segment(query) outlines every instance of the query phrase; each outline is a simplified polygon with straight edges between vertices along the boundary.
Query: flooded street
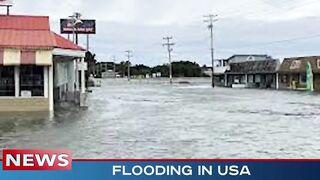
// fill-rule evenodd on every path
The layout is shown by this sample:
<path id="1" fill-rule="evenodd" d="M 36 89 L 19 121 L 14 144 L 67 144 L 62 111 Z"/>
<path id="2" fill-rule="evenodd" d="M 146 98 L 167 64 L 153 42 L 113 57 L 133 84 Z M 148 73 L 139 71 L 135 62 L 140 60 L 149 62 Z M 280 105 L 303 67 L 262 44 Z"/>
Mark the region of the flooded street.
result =
<path id="1" fill-rule="evenodd" d="M 89 98 L 89 110 L 81 110 L 69 107 L 64 110 L 56 111 L 54 117 L 45 113 L 23 114 L 0 114 L 0 144 L 2 148 L 72 149 L 75 158 L 281 158 L 315 158 L 320 156 L 320 95 L 303 92 L 217 88 L 213 90 L 210 86 L 210 79 L 193 79 L 191 84 L 176 84 L 172 86 L 161 80 L 136 80 L 129 83 L 124 80 L 104 80 L 101 88 L 94 88 Z"/>

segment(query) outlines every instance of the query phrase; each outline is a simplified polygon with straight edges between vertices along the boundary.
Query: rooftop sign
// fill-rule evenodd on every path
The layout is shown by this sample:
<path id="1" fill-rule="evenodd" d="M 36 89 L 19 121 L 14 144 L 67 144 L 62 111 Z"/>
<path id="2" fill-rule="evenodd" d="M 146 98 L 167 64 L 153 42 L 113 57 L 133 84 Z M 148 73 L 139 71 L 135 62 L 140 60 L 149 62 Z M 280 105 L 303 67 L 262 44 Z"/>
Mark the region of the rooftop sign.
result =
<path id="1" fill-rule="evenodd" d="M 96 21 L 94 20 L 80 20 L 83 22 L 78 27 L 74 28 L 73 24 L 73 20 L 69 19 L 61 19 L 60 22 L 60 26 L 61 34 L 71 34 L 75 33 L 80 34 L 96 34 Z"/>
<path id="2" fill-rule="evenodd" d="M 13 0 L 0 0 L 0 6 L 13 6 Z"/>

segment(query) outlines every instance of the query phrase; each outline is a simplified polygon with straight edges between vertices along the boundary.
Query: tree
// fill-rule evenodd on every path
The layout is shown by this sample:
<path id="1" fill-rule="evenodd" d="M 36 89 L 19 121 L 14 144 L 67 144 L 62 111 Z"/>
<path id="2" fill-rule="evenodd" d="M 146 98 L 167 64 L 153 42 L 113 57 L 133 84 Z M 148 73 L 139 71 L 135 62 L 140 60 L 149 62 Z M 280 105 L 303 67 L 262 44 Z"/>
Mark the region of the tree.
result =
<path id="1" fill-rule="evenodd" d="M 143 75 L 141 76 L 146 76 L 146 74 L 150 74 L 151 72 L 151 68 L 142 64 L 138 64 L 140 65 L 136 65 L 131 68 L 131 71 L 132 75 L 136 76 Z"/>
<path id="2" fill-rule="evenodd" d="M 95 59 L 96 55 L 97 54 L 94 54 L 89 51 L 87 51 L 85 55 L 84 61 L 88 64 L 88 70 L 86 72 L 86 76 L 87 80 L 90 76 L 90 75 L 94 75 L 95 77 L 96 73 L 96 66 L 97 60 Z"/>

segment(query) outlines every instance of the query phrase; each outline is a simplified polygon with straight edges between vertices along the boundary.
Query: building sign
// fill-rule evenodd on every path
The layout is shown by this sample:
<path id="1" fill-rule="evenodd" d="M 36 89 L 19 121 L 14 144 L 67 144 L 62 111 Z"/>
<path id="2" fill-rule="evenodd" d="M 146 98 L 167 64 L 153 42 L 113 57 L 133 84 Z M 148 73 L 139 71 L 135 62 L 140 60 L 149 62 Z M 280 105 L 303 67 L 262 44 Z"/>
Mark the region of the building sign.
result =
<path id="1" fill-rule="evenodd" d="M 301 61 L 297 60 L 294 60 L 291 64 L 290 68 L 291 70 L 298 69 L 299 69 L 301 65 Z"/>
<path id="2" fill-rule="evenodd" d="M 13 6 L 13 0 L 0 0 L 0 6 Z"/>
<path id="3" fill-rule="evenodd" d="M 71 19 L 61 19 L 60 22 L 60 26 L 61 34 L 71 34 L 75 33 L 80 34 L 96 34 L 96 21 L 94 20 L 80 20 L 83 22 L 78 27 L 74 28 L 73 24 L 73 20 Z"/>

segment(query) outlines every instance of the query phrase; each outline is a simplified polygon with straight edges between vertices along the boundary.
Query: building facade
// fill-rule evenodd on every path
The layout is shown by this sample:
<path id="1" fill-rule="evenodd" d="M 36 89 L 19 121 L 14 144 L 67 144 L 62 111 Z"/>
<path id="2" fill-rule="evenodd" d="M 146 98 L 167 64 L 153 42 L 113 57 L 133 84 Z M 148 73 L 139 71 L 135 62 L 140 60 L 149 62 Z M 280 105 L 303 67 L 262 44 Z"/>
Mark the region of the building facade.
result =
<path id="1" fill-rule="evenodd" d="M 45 16 L 17 16 L 11 15 L 9 16 L 0 16 L 0 111 L 54 111 L 54 91 L 56 84 L 54 82 L 60 79 L 57 72 L 55 73 L 56 67 L 54 61 L 59 57 L 60 59 L 69 58 L 70 63 L 74 65 L 69 67 L 70 71 L 67 78 L 76 74 L 75 62 L 84 58 L 84 52 L 82 48 L 54 33 L 50 29 L 49 22 L 49 18 Z M 75 91 L 73 87 L 81 81 L 74 78 L 70 78 L 69 87 L 70 91 Z M 83 87 L 82 92 L 85 92 Z"/>
<path id="2" fill-rule="evenodd" d="M 269 56 L 264 56 L 261 55 L 257 61 L 253 56 L 248 56 L 246 62 L 244 59 L 230 60 L 230 68 L 225 74 L 225 86 L 229 87 L 252 88 L 267 88 L 278 89 L 278 76 L 277 71 L 281 61 L 273 59 Z M 265 59 L 261 58 L 265 57 Z"/>
<path id="3" fill-rule="evenodd" d="M 288 58 L 284 59 L 284 60 L 279 70 L 279 89 L 286 90 L 307 90 L 307 68 L 309 62 L 310 64 L 312 69 L 313 77 L 313 82 L 314 90 L 316 91 L 320 91 L 320 56 L 312 56 L 310 57 L 302 57 Z"/>

